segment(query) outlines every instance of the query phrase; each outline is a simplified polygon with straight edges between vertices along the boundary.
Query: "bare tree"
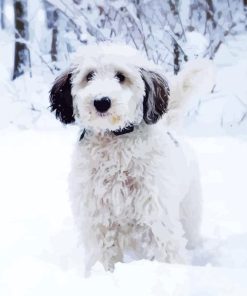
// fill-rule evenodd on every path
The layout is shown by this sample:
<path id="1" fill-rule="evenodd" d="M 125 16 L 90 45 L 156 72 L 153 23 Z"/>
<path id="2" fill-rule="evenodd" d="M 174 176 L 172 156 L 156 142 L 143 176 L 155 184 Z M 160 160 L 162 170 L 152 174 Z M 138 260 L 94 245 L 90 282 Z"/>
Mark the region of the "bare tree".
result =
<path id="1" fill-rule="evenodd" d="M 46 18 L 47 28 L 50 29 L 51 29 L 51 49 L 50 47 L 51 61 L 53 62 L 57 62 L 58 58 L 58 34 L 59 32 L 58 27 L 59 13 L 58 9 L 47 1 L 44 1 L 44 6 L 46 14 Z"/>
<path id="2" fill-rule="evenodd" d="M 54 21 L 52 30 L 52 34 L 51 51 L 51 58 L 52 62 L 56 62 L 57 60 L 58 48 L 57 50 L 58 44 L 58 26 L 57 26 L 59 14 L 57 10 L 55 9 L 53 12 L 53 19 Z"/>
<path id="3" fill-rule="evenodd" d="M 169 0 L 168 3 L 170 11 L 170 12 L 173 16 L 174 22 L 174 24 L 169 24 L 171 31 L 172 32 L 174 36 L 172 36 L 173 54 L 173 66 L 174 74 L 178 73 L 181 67 L 181 65 L 183 61 L 187 61 L 188 57 L 187 57 L 179 44 L 179 40 L 185 39 L 185 33 L 183 25 L 180 16 L 179 8 L 180 6 L 180 0 Z"/>
<path id="4" fill-rule="evenodd" d="M 27 16 L 27 0 L 14 0 L 14 10 L 15 32 L 15 52 L 14 63 L 13 80 L 25 73 L 24 72 L 28 67 L 30 72 L 31 70 L 31 66 L 30 53 L 27 44 L 29 37 L 28 25 Z"/>
<path id="5" fill-rule="evenodd" d="M 5 25 L 4 12 L 4 8 L 5 0 L 0 0 L 0 11 L 1 17 L 0 15 L 1 19 L 1 28 L 4 29 L 5 29 Z"/>
<path id="6" fill-rule="evenodd" d="M 245 19 L 246 21 L 247 15 L 247 0 L 243 0 L 243 8 Z M 247 31 L 247 23 L 245 20 L 245 28 Z"/>
<path id="7" fill-rule="evenodd" d="M 215 29 L 217 25 L 216 21 L 215 21 L 214 17 L 215 9 L 214 11 L 213 1 L 211 0 L 206 0 L 207 6 L 206 12 L 206 16 L 207 22 L 211 22 L 212 24 L 212 28 Z"/>

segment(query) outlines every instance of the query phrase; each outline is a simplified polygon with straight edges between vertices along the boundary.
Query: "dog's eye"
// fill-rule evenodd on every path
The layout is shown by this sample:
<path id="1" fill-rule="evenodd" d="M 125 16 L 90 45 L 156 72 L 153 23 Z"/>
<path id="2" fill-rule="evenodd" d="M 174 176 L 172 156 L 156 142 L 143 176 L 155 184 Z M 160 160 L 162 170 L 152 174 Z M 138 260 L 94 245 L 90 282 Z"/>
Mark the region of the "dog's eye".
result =
<path id="1" fill-rule="evenodd" d="M 124 82 L 125 81 L 125 77 L 124 74 L 120 73 L 122 72 L 117 72 L 115 77 L 118 79 L 120 83 Z"/>
<path id="2" fill-rule="evenodd" d="M 91 81 L 93 78 L 95 73 L 93 72 L 95 71 L 91 71 L 87 74 L 86 79 L 87 81 Z"/>

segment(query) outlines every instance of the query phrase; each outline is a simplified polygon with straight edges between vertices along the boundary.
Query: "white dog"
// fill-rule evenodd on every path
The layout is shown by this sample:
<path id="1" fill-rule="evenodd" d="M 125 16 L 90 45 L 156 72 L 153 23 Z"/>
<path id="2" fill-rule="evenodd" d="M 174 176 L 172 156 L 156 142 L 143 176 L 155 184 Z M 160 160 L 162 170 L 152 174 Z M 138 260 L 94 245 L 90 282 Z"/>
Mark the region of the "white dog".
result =
<path id="1" fill-rule="evenodd" d="M 169 127 L 178 112 L 183 100 L 205 74 L 208 68 L 203 62 L 196 63 L 176 77 L 170 85 L 158 67 L 150 62 L 137 51 L 127 46 L 102 43 L 101 45 L 85 46 L 76 57 L 70 69 L 56 80 L 50 94 L 51 108 L 62 122 L 67 124 L 77 121 L 81 128 L 81 135 L 75 150 L 70 181 L 71 200 L 73 212 L 85 248 L 88 271 L 98 259 L 107 270 L 113 270 L 116 262 L 123 261 L 126 254 L 138 259 L 143 258 L 171 262 L 186 262 L 186 248 L 195 246 L 198 242 L 201 214 L 200 182 L 196 163 L 188 148 L 172 134 Z"/>

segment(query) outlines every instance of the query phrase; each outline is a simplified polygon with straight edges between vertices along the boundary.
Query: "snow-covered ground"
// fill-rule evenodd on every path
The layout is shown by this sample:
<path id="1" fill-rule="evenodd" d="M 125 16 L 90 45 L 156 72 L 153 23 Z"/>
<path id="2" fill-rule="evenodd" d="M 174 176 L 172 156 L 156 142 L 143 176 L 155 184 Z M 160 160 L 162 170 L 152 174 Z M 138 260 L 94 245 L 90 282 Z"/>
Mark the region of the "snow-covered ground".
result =
<path id="1" fill-rule="evenodd" d="M 90 278 L 83 278 L 83 260 L 81 247 L 77 243 L 77 236 L 73 225 L 67 191 L 67 178 L 70 162 L 70 157 L 77 134 L 76 128 L 56 128 L 48 130 L 31 130 L 7 129 L 0 131 L 0 176 L 1 180 L 0 193 L 0 294 L 8 296 L 46 295 L 126 295 L 195 296 L 247 296 L 247 217 L 246 213 L 247 201 L 246 169 L 247 165 L 247 143 L 245 139 L 228 137 L 206 138 L 187 138 L 197 153 L 201 169 L 204 203 L 204 210 L 202 231 L 205 238 L 204 248 L 193 252 L 193 265 L 173 265 L 155 262 L 141 261 L 122 264 L 117 264 L 114 274 L 105 273 L 99 263 L 93 270 Z"/>
<path id="2" fill-rule="evenodd" d="M 187 119 L 186 133 L 189 141 L 196 151 L 200 163 L 204 202 L 204 209 L 202 230 L 205 240 L 203 248 L 192 253 L 193 265 L 171 265 L 157 262 L 141 261 L 117 265 L 114 274 L 105 273 L 99 264 L 94 267 L 91 278 L 84 278 L 82 250 L 77 243 L 77 235 L 73 225 L 67 191 L 67 177 L 70 165 L 70 157 L 74 142 L 77 138 L 77 131 L 74 127 L 64 128 L 48 113 L 48 90 L 54 78 L 45 66 L 41 67 L 34 66 L 32 80 L 26 75 L 12 82 L 10 78 L 12 69 L 12 62 L 8 54 L 13 51 L 12 42 L 8 34 L 0 31 L 0 91 L 1 95 L 0 124 L 0 295 L 8 296 L 71 295 L 105 295 L 210 296 L 247 296 L 247 290 L 247 157 L 247 34 L 229 38 L 227 42 L 221 46 L 214 60 L 218 73 L 214 92 L 205 98 L 199 98 L 198 104 L 193 106 Z"/>

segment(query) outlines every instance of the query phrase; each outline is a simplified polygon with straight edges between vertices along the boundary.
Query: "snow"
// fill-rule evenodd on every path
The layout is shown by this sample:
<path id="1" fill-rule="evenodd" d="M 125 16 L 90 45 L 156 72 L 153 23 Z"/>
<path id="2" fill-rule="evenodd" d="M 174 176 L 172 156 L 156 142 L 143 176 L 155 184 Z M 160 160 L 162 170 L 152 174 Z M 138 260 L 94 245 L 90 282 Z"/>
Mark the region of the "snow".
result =
<path id="1" fill-rule="evenodd" d="M 216 77 L 215 86 L 213 90 L 209 95 L 198 97 L 194 101 L 194 105 L 189 112 L 187 118 L 187 131 L 193 135 L 213 136 L 218 135 L 242 135 L 246 134 L 247 126 L 246 116 L 247 108 L 247 86 L 246 82 L 247 76 L 247 34 L 227 38 L 227 42 L 222 45 L 216 55 L 213 61 L 216 69 Z M 199 40 L 198 36 L 191 36 L 195 43 Z"/>
<path id="2" fill-rule="evenodd" d="M 247 296 L 247 225 L 246 204 L 247 190 L 246 179 L 247 157 L 247 121 L 245 115 L 247 111 L 247 34 L 229 37 L 221 46 L 214 59 L 217 70 L 216 86 L 211 94 L 197 99 L 188 114 L 186 122 L 186 132 L 188 140 L 196 152 L 200 166 L 204 200 L 202 232 L 204 239 L 203 247 L 191 252 L 192 265 L 167 264 L 142 260 L 123 264 L 118 262 L 114 273 L 105 273 L 100 263 L 94 267 L 91 277 L 84 279 L 82 248 L 78 243 L 69 204 L 67 188 L 67 178 L 70 166 L 70 155 L 78 135 L 75 127 L 64 128 L 53 118 L 48 109 L 48 92 L 54 76 L 49 69 L 49 56 L 42 53 L 42 47 L 48 48 L 46 38 L 41 34 L 35 34 L 36 41 L 32 43 L 32 78 L 27 74 L 12 82 L 11 77 L 13 62 L 13 33 L 0 30 L 0 89 L 2 101 L 0 114 L 0 295 L 12 296 L 65 295 L 109 295 L 206 296 Z M 206 40 L 199 32 L 188 33 L 185 48 L 191 56 L 202 56 L 206 46 Z M 43 16 L 36 3 L 33 3 L 31 16 L 33 28 L 44 28 L 36 20 L 42 21 Z M 8 4 L 6 11 L 9 27 L 11 27 L 12 9 Z M 67 67 L 61 62 L 61 70 Z M 69 60 L 68 53 L 62 53 Z"/>
<path id="3" fill-rule="evenodd" d="M 187 32 L 186 35 L 186 41 L 185 45 L 183 49 L 186 53 L 189 59 L 197 57 L 203 57 L 205 53 L 208 46 L 208 41 L 205 36 L 200 33 L 196 31 L 192 31 L 194 32 Z"/>
<path id="4" fill-rule="evenodd" d="M 247 141 L 243 138 L 220 137 L 208 138 L 189 137 L 188 140 L 195 150 L 200 164 L 202 179 L 204 202 L 204 211 L 202 231 L 205 240 L 204 247 L 191 253 L 193 265 L 174 265 L 143 260 L 129 263 L 118 263 L 113 274 L 105 272 L 99 263 L 94 267 L 91 277 L 84 279 L 82 250 L 77 241 L 77 233 L 73 225 L 67 191 L 67 177 L 70 165 L 70 157 L 74 143 L 78 136 L 76 127 L 60 128 L 22 130 L 14 128 L 0 130 L 0 175 L 2 182 L 0 188 L 0 252 L 1 256 L 0 271 L 0 290 L 2 295 L 99 295 L 103 291 L 109 295 L 153 295 L 192 296 L 247 295 L 247 226 L 246 203 L 247 189 L 246 185 L 247 149 Z"/>

